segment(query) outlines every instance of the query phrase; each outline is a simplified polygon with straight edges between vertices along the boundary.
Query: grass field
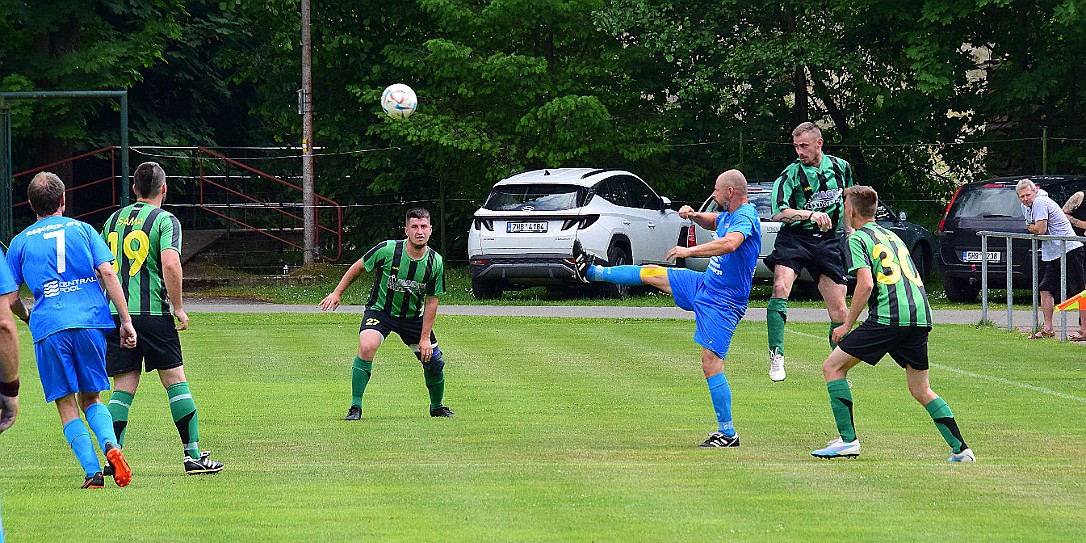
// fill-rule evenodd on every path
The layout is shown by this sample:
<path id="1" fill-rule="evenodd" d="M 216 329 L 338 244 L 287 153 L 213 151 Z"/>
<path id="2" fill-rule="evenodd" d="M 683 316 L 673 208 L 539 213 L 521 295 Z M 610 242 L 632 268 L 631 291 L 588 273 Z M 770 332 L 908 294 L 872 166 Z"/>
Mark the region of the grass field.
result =
<path id="1" fill-rule="evenodd" d="M 130 487 L 83 492 L 81 471 L 62 437 L 55 409 L 43 403 L 24 326 L 21 418 L 0 437 L 2 516 L 9 541 L 360 541 L 1073 541 L 1086 535 L 1086 353 L 1080 345 L 1027 341 L 992 327 L 940 326 L 932 333 L 933 387 L 948 401 L 979 461 L 976 465 L 947 465 L 948 450 L 925 411 L 908 395 L 902 371 L 890 361 L 853 370 L 855 415 L 864 453 L 856 460 L 823 461 L 808 454 L 835 436 L 820 366 L 826 350 L 824 324 L 789 324 L 787 382 L 773 384 L 767 377 L 764 323 L 742 322 L 726 362 L 741 448 L 708 450 L 696 446 L 715 425 L 692 334 L 693 322 L 677 321 L 440 317 L 437 329 L 448 362 L 446 403 L 460 415 L 455 419 L 430 419 L 421 372 L 410 352 L 393 337 L 377 358 L 361 422 L 343 422 L 349 395 L 349 366 L 356 344 L 358 315 L 196 315 L 183 336 L 187 370 L 201 418 L 201 444 L 228 465 L 218 476 L 186 477 L 181 470 L 179 445 L 162 389 L 153 375 L 146 376 L 133 406 L 126 453 L 136 473 Z"/>
<path id="2" fill-rule="evenodd" d="M 208 276 L 225 276 L 232 279 L 227 286 L 203 288 L 191 293 L 202 296 L 250 299 L 283 304 L 316 304 L 334 288 L 348 266 L 342 265 L 320 264 L 296 270 L 292 274 L 293 284 L 282 284 L 269 280 L 269 276 L 255 276 L 204 264 L 198 267 L 195 275 Z M 657 307 L 674 305 L 671 297 L 649 288 L 635 289 L 625 299 L 615 300 L 586 297 L 572 289 L 550 289 L 540 286 L 505 293 L 500 300 L 478 300 L 471 294 L 471 280 L 467 266 L 446 267 L 446 294 L 442 299 L 442 305 L 570 305 L 647 306 Z M 980 309 L 980 302 L 966 303 L 951 302 L 945 296 L 941 277 L 936 273 L 925 284 L 929 300 L 934 309 Z M 343 295 L 344 303 L 361 304 L 368 298 L 372 275 L 365 274 Z M 756 283 L 753 287 L 750 300 L 750 307 L 765 307 L 772 291 L 771 285 Z M 814 293 L 814 299 L 805 299 L 797 287 L 789 301 L 789 307 L 824 307 L 824 302 Z M 1015 290 L 1014 303 L 1017 309 L 1026 310 L 1032 308 L 1032 296 L 1030 290 Z M 989 304 L 995 309 L 1006 308 L 1006 291 L 994 288 L 990 290 Z M 299 284 L 299 276 L 307 277 L 306 284 Z M 188 281 L 185 288 L 188 294 L 190 290 Z"/>

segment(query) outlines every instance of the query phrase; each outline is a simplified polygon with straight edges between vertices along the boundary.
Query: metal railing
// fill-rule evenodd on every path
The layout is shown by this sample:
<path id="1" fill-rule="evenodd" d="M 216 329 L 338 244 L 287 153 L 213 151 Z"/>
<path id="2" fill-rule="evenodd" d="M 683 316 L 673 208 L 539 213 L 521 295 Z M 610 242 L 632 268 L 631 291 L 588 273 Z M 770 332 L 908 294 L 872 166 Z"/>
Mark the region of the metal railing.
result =
<path id="1" fill-rule="evenodd" d="M 304 227 L 304 216 L 290 211 L 282 204 L 272 203 L 252 196 L 225 184 L 217 182 L 209 175 L 205 175 L 205 160 L 200 160 L 199 165 L 199 200 L 200 208 L 225 220 L 264 235 L 288 246 L 304 251 L 305 247 L 271 232 L 283 229 L 263 228 L 248 221 L 217 210 L 207 199 L 208 188 L 212 187 L 235 199 L 226 208 L 248 210 L 262 210 L 287 221 L 300 229 Z M 320 223 L 319 213 L 314 213 L 315 240 L 319 248 L 319 237 L 321 232 L 334 238 L 335 255 L 326 255 L 318 253 L 317 257 L 329 262 L 335 262 L 341 258 L 343 250 L 343 209 L 341 205 L 330 199 L 320 195 L 314 195 L 319 207 L 316 211 L 326 210 L 330 212 L 330 227 Z M 246 164 L 206 148 L 198 147 L 199 156 L 211 158 L 226 165 L 242 170 L 257 179 L 261 179 L 293 192 L 302 193 L 302 187 L 256 169 Z"/>
<path id="2" fill-rule="evenodd" d="M 1033 331 L 1038 331 L 1039 284 L 1038 271 L 1038 242 L 1047 241 L 1060 241 L 1061 255 L 1066 254 L 1066 246 L 1068 241 L 1076 241 L 1086 243 L 1086 237 L 1025 234 L 993 231 L 981 231 L 977 233 L 981 238 L 981 321 L 987 323 L 988 293 L 988 237 L 1005 238 L 1007 259 L 1006 266 L 1007 331 L 1014 330 L 1013 319 L 1013 263 L 1012 240 L 1018 239 L 1031 241 L 1030 251 L 1032 270 L 1032 301 Z M 1067 292 L 1067 258 L 1060 258 L 1060 294 L 1056 304 L 1081 291 Z M 1060 341 L 1067 341 L 1067 313 L 1063 311 L 1060 316 Z"/>

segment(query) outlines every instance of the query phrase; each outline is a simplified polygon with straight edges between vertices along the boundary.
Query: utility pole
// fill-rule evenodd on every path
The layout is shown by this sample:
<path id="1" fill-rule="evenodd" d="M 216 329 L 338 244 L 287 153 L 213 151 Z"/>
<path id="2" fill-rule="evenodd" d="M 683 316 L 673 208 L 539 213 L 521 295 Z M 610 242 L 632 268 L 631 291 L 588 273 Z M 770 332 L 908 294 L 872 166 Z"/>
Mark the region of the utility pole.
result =
<path id="1" fill-rule="evenodd" d="M 307 265 L 315 263 L 316 243 L 313 155 L 312 82 L 312 44 L 310 28 L 311 13 L 310 8 L 310 0 L 301 0 L 302 32 L 302 87 L 299 98 L 299 112 L 303 117 L 302 152 L 303 233 L 304 237 L 304 248 L 303 263 Z"/>

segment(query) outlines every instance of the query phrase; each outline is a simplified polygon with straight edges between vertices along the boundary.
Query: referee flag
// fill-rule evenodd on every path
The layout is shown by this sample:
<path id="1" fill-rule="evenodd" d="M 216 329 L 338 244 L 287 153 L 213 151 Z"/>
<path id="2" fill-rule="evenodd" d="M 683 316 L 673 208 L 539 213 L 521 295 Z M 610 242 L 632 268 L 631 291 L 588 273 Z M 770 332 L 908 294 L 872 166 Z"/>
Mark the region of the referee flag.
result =
<path id="1" fill-rule="evenodd" d="M 1082 309 L 1083 296 L 1086 296 L 1086 289 L 1078 294 L 1064 301 L 1056 306 L 1057 311 L 1067 310 Z"/>

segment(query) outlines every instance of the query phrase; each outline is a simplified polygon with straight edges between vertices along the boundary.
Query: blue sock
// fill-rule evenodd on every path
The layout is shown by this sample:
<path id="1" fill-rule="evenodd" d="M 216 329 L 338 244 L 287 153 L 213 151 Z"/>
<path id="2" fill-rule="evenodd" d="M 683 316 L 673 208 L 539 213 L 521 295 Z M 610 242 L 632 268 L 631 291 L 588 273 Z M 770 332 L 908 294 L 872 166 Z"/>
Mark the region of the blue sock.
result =
<path id="1" fill-rule="evenodd" d="M 88 424 L 98 440 L 100 448 L 104 454 L 106 442 L 109 442 L 115 445 L 118 443 L 113 424 L 113 419 L 107 407 L 100 403 L 94 403 L 85 412 Z"/>
<path id="2" fill-rule="evenodd" d="M 63 430 L 65 436 L 77 459 L 85 471 L 88 477 L 92 476 L 96 473 L 101 471 L 101 467 L 99 463 L 89 434 L 86 427 L 81 419 L 77 418 L 64 425 Z"/>
<path id="3" fill-rule="evenodd" d="M 718 422 L 720 432 L 727 436 L 732 436 L 736 433 L 733 426 L 731 407 L 731 394 L 730 387 L 724 373 L 721 373 L 707 378 L 707 382 L 710 392 L 712 401 Z"/>
<path id="4" fill-rule="evenodd" d="M 601 281 L 630 286 L 635 286 L 643 284 L 640 276 L 641 266 L 628 265 L 607 267 L 594 265 L 589 267 L 586 273 L 586 278 L 592 281 Z"/>

